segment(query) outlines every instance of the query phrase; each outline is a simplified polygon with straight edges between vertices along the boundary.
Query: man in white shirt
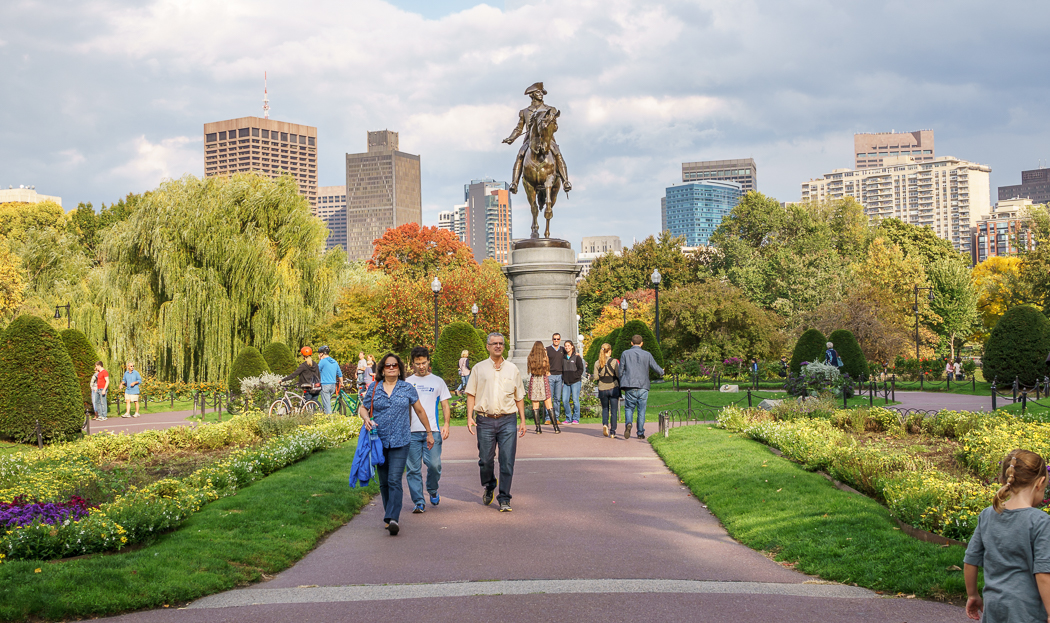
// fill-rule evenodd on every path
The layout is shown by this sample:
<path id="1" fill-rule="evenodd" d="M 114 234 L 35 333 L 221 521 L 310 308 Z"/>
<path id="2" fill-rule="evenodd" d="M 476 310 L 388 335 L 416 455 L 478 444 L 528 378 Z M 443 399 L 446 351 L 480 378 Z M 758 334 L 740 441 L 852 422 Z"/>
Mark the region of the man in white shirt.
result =
<path id="1" fill-rule="evenodd" d="M 450 427 L 449 389 L 442 378 L 430 373 L 430 353 L 425 347 L 415 347 L 410 354 L 414 374 L 405 381 L 414 386 L 424 409 L 430 421 L 431 430 L 438 430 L 437 411 L 439 403 L 443 411 L 444 423 L 440 428 L 441 435 L 434 435 L 434 445 L 431 449 L 426 448 L 426 432 L 421 422 L 414 418 L 411 423 L 411 437 L 406 465 L 409 491 L 414 505 L 413 513 L 425 513 L 425 505 L 423 492 L 422 463 L 427 466 L 426 488 L 430 498 L 431 505 L 436 506 L 440 503 L 438 488 L 441 471 L 441 455 L 442 441 L 448 438 Z"/>

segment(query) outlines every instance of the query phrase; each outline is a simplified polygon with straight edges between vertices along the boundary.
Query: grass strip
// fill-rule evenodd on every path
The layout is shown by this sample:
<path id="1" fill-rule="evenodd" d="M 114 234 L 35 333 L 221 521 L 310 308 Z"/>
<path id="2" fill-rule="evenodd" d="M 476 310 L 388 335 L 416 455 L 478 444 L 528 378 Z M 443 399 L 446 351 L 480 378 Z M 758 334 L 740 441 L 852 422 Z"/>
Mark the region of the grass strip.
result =
<path id="1" fill-rule="evenodd" d="M 652 445 L 668 466 L 720 520 L 732 537 L 753 549 L 772 553 L 776 560 L 793 563 L 797 570 L 833 581 L 861 586 L 879 591 L 942 598 L 956 597 L 966 591 L 961 570 L 964 548 L 960 546 L 944 547 L 912 539 L 897 528 L 887 509 L 868 497 L 840 491 L 822 476 L 772 454 L 766 446 L 737 434 L 700 425 L 672 429 L 670 437 L 652 436 Z"/>
<path id="2" fill-rule="evenodd" d="M 62 619 L 111 615 L 129 611 L 170 606 L 260 580 L 264 574 L 273 574 L 286 569 L 312 550 L 322 536 L 348 522 L 378 490 L 374 485 L 362 490 L 348 490 L 347 478 L 357 439 L 330 450 L 316 453 L 241 490 L 236 495 L 213 502 L 187 520 L 177 531 L 156 537 L 133 551 L 49 563 L 41 561 L 9 561 L 0 566 L 0 620 L 12 621 L 30 618 Z"/>

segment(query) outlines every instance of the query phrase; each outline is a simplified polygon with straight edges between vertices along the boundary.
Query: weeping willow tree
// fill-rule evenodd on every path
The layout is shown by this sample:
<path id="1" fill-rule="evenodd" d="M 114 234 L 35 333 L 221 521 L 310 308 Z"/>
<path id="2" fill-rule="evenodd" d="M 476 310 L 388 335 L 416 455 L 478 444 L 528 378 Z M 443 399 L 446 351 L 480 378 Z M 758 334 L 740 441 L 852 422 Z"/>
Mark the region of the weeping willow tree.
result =
<path id="1" fill-rule="evenodd" d="M 102 243 L 96 304 L 103 312 L 111 360 L 133 359 L 148 366 L 162 379 L 192 381 L 225 379 L 235 356 L 244 346 L 262 347 L 274 341 L 296 344 L 303 342 L 312 328 L 330 314 L 346 265 L 343 251 L 325 252 L 326 229 L 322 221 L 312 216 L 307 200 L 298 195 L 295 180 L 286 176 L 274 181 L 252 174 L 239 174 L 229 178 L 198 179 L 192 176 L 166 182 L 144 198 L 130 218 L 107 229 Z"/>

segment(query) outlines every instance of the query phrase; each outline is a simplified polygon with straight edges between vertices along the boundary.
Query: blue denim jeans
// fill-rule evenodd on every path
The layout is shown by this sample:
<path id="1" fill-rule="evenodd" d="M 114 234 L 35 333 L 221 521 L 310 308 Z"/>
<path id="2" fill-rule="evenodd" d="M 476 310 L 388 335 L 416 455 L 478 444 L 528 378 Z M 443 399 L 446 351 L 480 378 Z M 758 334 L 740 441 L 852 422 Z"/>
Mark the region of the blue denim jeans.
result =
<path id="1" fill-rule="evenodd" d="M 513 475 L 519 419 L 517 413 L 497 418 L 477 417 L 477 437 L 481 483 L 486 491 L 495 489 L 497 485 L 494 462 L 497 445 L 499 453 L 499 471 L 497 500 L 501 503 L 509 503 L 511 496 L 510 492 Z"/>
<path id="2" fill-rule="evenodd" d="M 572 421 L 579 422 L 580 416 L 580 393 L 582 385 L 582 380 L 571 384 L 562 383 L 562 402 L 565 412 L 566 422 Z M 572 407 L 570 412 L 570 397 L 572 401 Z"/>
<path id="3" fill-rule="evenodd" d="M 461 391 L 466 388 L 467 384 L 469 380 L 469 374 L 467 375 L 461 375 L 461 383 L 457 386 L 456 391 Z"/>
<path id="4" fill-rule="evenodd" d="M 441 469 L 442 438 L 439 429 L 434 434 L 434 446 L 430 449 L 426 449 L 426 432 L 412 432 L 407 459 L 407 478 L 410 496 L 414 505 L 424 504 L 425 499 L 423 493 L 422 464 L 426 465 L 427 469 L 426 490 L 432 497 L 437 495 Z"/>
<path id="5" fill-rule="evenodd" d="M 633 413 L 637 411 L 637 434 L 644 434 L 644 430 L 646 407 L 649 391 L 648 389 L 633 388 L 622 390 L 625 403 L 625 407 L 624 420 L 626 424 L 631 424 L 633 420 Z"/>
<path id="6" fill-rule="evenodd" d="M 559 406 L 562 401 L 562 394 L 563 382 L 561 374 L 550 374 L 549 379 L 551 394 L 552 408 L 548 412 L 548 416 L 552 418 L 556 418 L 560 421 L 560 410 Z"/>
<path id="7" fill-rule="evenodd" d="M 320 400 L 321 406 L 325 414 L 332 414 L 332 398 L 336 391 L 337 385 L 335 384 L 321 384 Z"/>
<path id="8" fill-rule="evenodd" d="M 106 419 L 108 411 L 108 398 L 106 393 L 101 392 L 98 390 L 92 390 L 92 404 L 97 417 L 101 419 Z"/>
<path id="9" fill-rule="evenodd" d="M 408 455 L 409 445 L 396 448 L 384 448 L 385 461 L 383 465 L 377 466 L 377 475 L 379 480 L 381 496 L 384 508 L 384 522 L 392 520 L 399 521 L 403 503 L 403 487 L 402 480 Z"/>

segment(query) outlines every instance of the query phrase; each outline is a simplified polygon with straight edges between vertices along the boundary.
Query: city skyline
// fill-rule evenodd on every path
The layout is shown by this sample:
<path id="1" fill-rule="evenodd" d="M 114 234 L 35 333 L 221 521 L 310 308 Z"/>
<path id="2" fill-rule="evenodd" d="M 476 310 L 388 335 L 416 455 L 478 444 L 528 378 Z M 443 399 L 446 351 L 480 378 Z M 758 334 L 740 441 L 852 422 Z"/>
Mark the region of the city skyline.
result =
<path id="1" fill-rule="evenodd" d="M 938 154 L 989 165 L 991 190 L 1016 183 L 1050 157 L 1049 86 L 1024 72 L 1050 55 L 1039 43 L 1038 25 L 1050 12 L 1046 5 L 1018 7 L 970 2 L 908 4 L 909 18 L 926 25 L 919 41 L 894 26 L 903 6 L 893 2 L 828 10 L 822 3 L 797 1 L 758 6 L 741 2 L 617 2 L 610 5 L 517 1 L 490 6 L 471 2 L 309 2 L 306 15 L 290 17 L 276 2 L 188 3 L 178 11 L 164 3 L 119 2 L 71 6 L 60 12 L 11 2 L 0 9 L 0 73 L 7 86 L 1 96 L 0 186 L 34 185 L 40 193 L 62 197 L 67 210 L 82 202 L 111 204 L 128 193 L 154 189 L 164 177 L 203 176 L 201 124 L 214 120 L 262 115 L 263 71 L 268 71 L 271 118 L 318 128 L 318 186 L 343 183 L 345 153 L 357 151 L 362 132 L 378 127 L 398 128 L 403 151 L 422 155 L 422 224 L 431 225 L 455 200 L 463 180 L 486 176 L 507 180 L 516 150 L 499 142 L 513 126 L 528 83 L 544 80 L 548 102 L 561 110 L 559 138 L 575 190 L 558 203 L 551 234 L 573 241 L 596 227 L 629 241 L 659 232 L 659 197 L 687 162 L 752 157 L 763 170 L 760 191 L 781 201 L 797 201 L 799 182 L 817 173 L 855 165 L 854 134 L 934 128 Z M 857 59 L 855 31 L 885 33 L 877 49 Z M 512 227 L 527 232 L 529 218 L 519 196 Z M 796 35 L 802 28 L 829 33 L 818 45 Z M 676 60 L 684 56 L 705 59 L 683 74 Z M 944 50 L 965 52 L 967 64 L 947 61 Z M 550 17 L 558 28 L 535 27 Z"/>

